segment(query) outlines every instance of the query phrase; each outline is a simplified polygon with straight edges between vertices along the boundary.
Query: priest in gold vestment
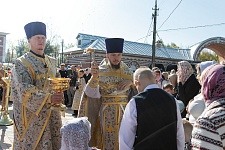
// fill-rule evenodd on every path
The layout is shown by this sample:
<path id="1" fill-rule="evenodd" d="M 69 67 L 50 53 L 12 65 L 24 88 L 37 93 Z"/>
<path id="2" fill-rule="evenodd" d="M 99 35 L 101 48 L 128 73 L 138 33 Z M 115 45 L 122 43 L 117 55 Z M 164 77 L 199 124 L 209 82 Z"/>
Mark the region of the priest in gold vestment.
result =
<path id="1" fill-rule="evenodd" d="M 126 104 L 127 104 L 129 99 L 128 97 L 129 93 L 133 87 L 132 82 L 132 73 L 126 64 L 121 61 L 122 57 L 123 47 L 124 40 L 120 38 L 110 38 L 105 40 L 106 46 L 106 57 L 98 66 L 96 62 L 92 62 L 91 71 L 92 76 L 88 83 L 86 87 L 83 95 L 81 99 L 79 110 L 78 117 L 87 116 L 91 124 L 91 140 L 88 146 L 95 146 L 98 148 L 105 150 L 118 150 L 118 135 L 120 124 Z"/>
<path id="2" fill-rule="evenodd" d="M 56 60 L 44 54 L 44 50 L 46 42 L 46 27 L 44 23 L 40 22 L 31 22 L 24 27 L 30 47 L 31 51 L 16 59 L 15 64 L 12 70 L 11 85 L 11 99 L 13 100 L 14 130 L 14 137 L 13 150 L 59 150 L 61 146 L 61 140 L 60 129 L 62 124 L 61 120 L 61 116 L 59 111 L 51 110 L 51 103 L 57 104 L 61 102 L 63 98 L 63 94 L 59 93 L 51 94 L 49 87 L 49 82 L 47 79 L 50 77 L 55 77 L 56 73 Z"/>
<path id="3" fill-rule="evenodd" d="M 1 96 L 2 104 L 1 103 L 2 106 L 1 111 L 4 111 L 5 110 L 6 96 L 6 91 L 7 85 L 6 84 L 2 79 L 2 77 L 7 77 L 8 76 L 6 72 L 5 73 L 3 65 L 0 61 L 0 86 L 1 90 L 0 88 L 1 92 Z"/>

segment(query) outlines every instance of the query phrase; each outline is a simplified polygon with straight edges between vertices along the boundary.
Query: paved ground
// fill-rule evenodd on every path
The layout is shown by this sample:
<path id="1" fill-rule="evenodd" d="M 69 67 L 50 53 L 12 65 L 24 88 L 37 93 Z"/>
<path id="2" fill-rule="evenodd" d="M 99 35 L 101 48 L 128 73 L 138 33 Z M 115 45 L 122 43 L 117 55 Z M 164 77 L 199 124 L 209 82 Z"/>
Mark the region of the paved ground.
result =
<path id="1" fill-rule="evenodd" d="M 12 150 L 13 136 L 13 125 L 9 125 L 11 126 L 0 126 L 0 133 L 1 137 L 0 138 L 0 150 Z M 62 121 L 64 124 L 66 120 L 70 120 L 74 118 L 72 115 L 73 111 L 69 108 L 66 110 L 65 117 L 66 118 L 62 117 Z M 12 118 L 12 113 L 13 105 L 9 105 L 9 117 Z M 2 115 L 0 115 L 0 118 L 2 118 Z"/>

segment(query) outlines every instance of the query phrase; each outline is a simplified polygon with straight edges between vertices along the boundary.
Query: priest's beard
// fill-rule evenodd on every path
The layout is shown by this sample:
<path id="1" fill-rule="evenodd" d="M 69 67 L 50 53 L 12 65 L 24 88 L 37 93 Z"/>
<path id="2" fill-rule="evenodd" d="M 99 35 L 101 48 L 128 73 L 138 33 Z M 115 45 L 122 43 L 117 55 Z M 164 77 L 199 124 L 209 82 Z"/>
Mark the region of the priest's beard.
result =
<path id="1" fill-rule="evenodd" d="M 120 69 L 120 62 L 118 65 L 114 65 L 110 62 L 112 69 Z"/>

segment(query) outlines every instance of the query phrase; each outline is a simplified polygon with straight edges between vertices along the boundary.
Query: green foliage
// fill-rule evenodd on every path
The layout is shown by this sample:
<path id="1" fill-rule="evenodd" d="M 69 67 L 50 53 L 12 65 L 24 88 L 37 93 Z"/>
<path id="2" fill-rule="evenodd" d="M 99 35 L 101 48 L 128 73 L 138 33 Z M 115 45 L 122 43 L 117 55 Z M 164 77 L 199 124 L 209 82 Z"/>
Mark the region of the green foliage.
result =
<path id="1" fill-rule="evenodd" d="M 22 40 L 18 40 L 18 44 L 15 48 L 17 56 L 18 57 L 22 56 L 24 53 L 25 55 L 25 53 L 30 51 L 30 47 L 29 44 L 26 39 L 20 39 Z M 48 40 L 46 41 L 45 54 L 52 56 L 55 56 L 56 53 L 58 53 L 58 48 L 59 50 L 60 46 L 56 44 L 52 45 L 50 41 L 51 40 Z"/>
<path id="2" fill-rule="evenodd" d="M 22 40 L 18 40 L 18 44 L 15 49 L 16 51 L 17 57 L 20 57 L 21 56 L 30 50 L 30 47 L 26 39 L 20 39 Z"/>
<path id="3" fill-rule="evenodd" d="M 58 45 L 51 45 L 50 40 L 47 40 L 46 42 L 46 46 L 44 52 L 45 50 L 45 54 L 52 56 L 56 55 L 54 54 L 57 53 L 60 46 Z"/>
<path id="4" fill-rule="evenodd" d="M 75 47 L 75 45 L 71 43 L 67 44 L 65 47 L 65 49 L 69 49 L 70 48 Z"/>
<path id="5" fill-rule="evenodd" d="M 219 60 L 218 61 L 218 57 L 215 53 L 205 52 L 201 52 L 201 53 L 198 58 L 200 61 L 210 61 L 214 60 L 218 62 Z"/>
<path id="6" fill-rule="evenodd" d="M 179 49 L 180 47 L 175 44 L 176 43 L 171 42 L 171 43 L 166 45 L 166 47 L 171 48 Z"/>

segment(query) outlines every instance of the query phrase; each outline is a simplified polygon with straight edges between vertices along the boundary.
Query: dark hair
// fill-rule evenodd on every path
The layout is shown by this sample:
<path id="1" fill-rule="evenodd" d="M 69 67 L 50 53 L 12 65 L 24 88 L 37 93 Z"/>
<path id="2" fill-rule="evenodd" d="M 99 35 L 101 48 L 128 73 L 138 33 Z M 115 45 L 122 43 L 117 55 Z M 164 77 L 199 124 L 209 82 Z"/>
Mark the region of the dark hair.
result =
<path id="1" fill-rule="evenodd" d="M 78 71 L 84 73 L 84 71 L 85 70 L 81 69 Z"/>
<path id="2" fill-rule="evenodd" d="M 168 89 L 168 88 L 172 90 L 173 90 L 173 85 L 170 83 L 166 83 L 168 84 L 164 84 L 163 89 Z"/>

